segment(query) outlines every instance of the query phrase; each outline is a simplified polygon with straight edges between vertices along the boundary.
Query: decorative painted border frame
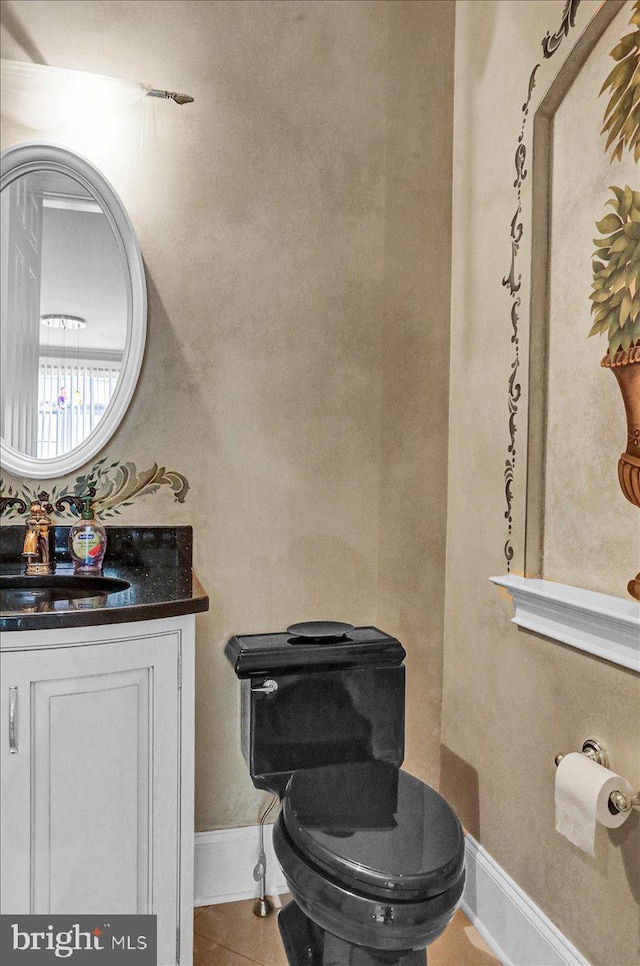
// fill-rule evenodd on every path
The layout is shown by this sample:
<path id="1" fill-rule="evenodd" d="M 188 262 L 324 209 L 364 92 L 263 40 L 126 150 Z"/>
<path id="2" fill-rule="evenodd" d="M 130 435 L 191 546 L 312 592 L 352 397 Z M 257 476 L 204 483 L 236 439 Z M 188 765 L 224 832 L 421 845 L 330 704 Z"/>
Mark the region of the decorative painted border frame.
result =
<path id="1" fill-rule="evenodd" d="M 516 190 L 517 200 L 515 213 L 510 225 L 511 263 L 509 273 L 502 278 L 502 286 L 507 288 L 511 301 L 510 315 L 512 328 L 511 341 L 513 345 L 513 354 L 507 386 L 508 427 L 509 437 L 504 473 L 506 507 L 504 515 L 507 525 L 507 536 L 504 546 L 504 553 L 508 573 L 514 556 L 513 539 L 513 488 L 517 455 L 516 436 L 518 428 L 517 421 L 522 388 L 518 375 L 520 364 L 519 312 L 521 304 L 522 271 L 518 272 L 518 256 L 525 228 L 522 218 L 522 186 L 529 173 L 525 166 L 527 151 L 525 136 L 532 94 L 536 84 L 536 76 L 542 62 L 535 65 L 529 77 L 527 98 L 522 107 L 522 120 L 515 155 L 516 176 L 513 186 Z M 552 57 L 575 24 L 576 13 L 581 0 L 566 0 L 560 27 L 552 36 L 549 31 L 541 42 L 544 58 L 548 59 Z"/>

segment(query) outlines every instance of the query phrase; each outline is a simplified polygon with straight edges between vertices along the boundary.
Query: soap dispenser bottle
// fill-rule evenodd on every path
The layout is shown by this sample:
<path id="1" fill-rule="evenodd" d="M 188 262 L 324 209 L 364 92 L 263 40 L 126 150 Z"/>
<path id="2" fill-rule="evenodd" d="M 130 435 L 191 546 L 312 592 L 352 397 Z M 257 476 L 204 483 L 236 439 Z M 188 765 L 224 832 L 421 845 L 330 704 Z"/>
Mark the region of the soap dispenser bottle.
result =
<path id="1" fill-rule="evenodd" d="M 82 499 L 83 505 L 80 521 L 76 522 L 70 530 L 69 537 L 69 549 L 74 568 L 74 573 L 87 575 L 94 574 L 102 574 L 102 564 L 107 545 L 107 540 L 105 527 L 95 519 L 90 497 L 86 497 Z"/>

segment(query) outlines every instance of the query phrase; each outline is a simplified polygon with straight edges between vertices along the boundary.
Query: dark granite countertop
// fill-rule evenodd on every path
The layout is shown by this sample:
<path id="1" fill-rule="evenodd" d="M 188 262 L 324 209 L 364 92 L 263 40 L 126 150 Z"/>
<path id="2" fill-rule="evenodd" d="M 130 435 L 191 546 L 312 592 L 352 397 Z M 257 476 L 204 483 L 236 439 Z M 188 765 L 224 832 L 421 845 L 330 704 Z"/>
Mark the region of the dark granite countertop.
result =
<path id="1" fill-rule="evenodd" d="M 124 581 L 130 586 L 106 594 L 103 588 L 96 589 L 91 577 L 73 576 L 73 568 L 67 546 L 69 526 L 53 528 L 56 566 L 54 578 L 22 578 L 19 589 L 0 589 L 0 631 L 45 629 L 138 621 L 189 614 L 208 610 L 209 599 L 192 570 L 192 527 L 107 527 L 107 548 L 103 568 L 104 577 Z M 0 528 L 0 573 L 2 577 L 17 578 L 25 571 L 22 553 L 25 526 L 5 526 Z M 70 581 L 83 588 L 77 595 L 60 586 Z"/>

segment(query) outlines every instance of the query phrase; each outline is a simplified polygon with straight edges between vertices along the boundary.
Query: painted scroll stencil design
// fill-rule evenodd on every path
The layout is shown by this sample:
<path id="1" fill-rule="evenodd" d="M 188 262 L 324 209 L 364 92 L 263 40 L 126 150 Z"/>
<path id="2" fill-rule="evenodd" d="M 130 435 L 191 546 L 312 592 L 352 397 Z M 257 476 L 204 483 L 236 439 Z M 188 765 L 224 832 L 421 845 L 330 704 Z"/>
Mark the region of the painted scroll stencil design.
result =
<path id="1" fill-rule="evenodd" d="M 524 230 L 522 202 L 522 186 L 529 173 L 526 166 L 527 148 L 525 139 L 531 98 L 536 82 L 536 76 L 541 64 L 534 65 L 529 78 L 527 97 L 522 106 L 522 120 L 514 159 L 516 175 L 513 185 L 517 196 L 516 210 L 510 225 L 511 263 L 509 273 L 502 279 L 502 285 L 507 288 L 511 301 L 510 316 L 511 320 L 513 353 L 507 389 L 509 442 L 507 448 L 504 472 L 506 506 L 504 516 L 507 523 L 507 536 L 504 546 L 504 554 L 509 572 L 514 554 L 513 543 L 513 486 L 516 468 L 517 452 L 516 436 L 518 427 L 517 420 L 522 389 L 519 379 L 520 357 L 519 318 L 521 295 L 522 274 L 518 270 L 518 257 Z M 575 24 L 575 18 L 580 0 L 567 0 L 559 29 L 552 35 L 548 31 L 542 42 L 543 55 L 547 60 L 554 55 Z"/>

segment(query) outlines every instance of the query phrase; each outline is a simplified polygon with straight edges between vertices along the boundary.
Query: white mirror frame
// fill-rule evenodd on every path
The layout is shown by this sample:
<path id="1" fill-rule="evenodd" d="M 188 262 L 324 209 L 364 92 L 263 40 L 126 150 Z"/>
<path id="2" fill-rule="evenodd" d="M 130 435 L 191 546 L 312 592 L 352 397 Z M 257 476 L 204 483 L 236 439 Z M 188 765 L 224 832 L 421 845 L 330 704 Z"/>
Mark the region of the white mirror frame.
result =
<path id="1" fill-rule="evenodd" d="M 91 162 L 61 146 L 42 142 L 31 142 L 13 146 L 1 153 L 0 191 L 21 176 L 35 171 L 50 170 L 65 174 L 82 184 L 100 205 L 111 227 L 126 268 L 127 306 L 127 331 L 120 377 L 105 414 L 90 435 L 77 447 L 56 458 L 39 459 L 18 451 L 4 439 L 0 439 L 0 467 L 16 476 L 37 479 L 51 479 L 64 476 L 84 466 L 108 443 L 125 415 L 137 384 L 143 358 L 147 325 L 147 298 L 144 267 L 139 246 L 132 223 L 122 202 L 113 187 Z"/>

